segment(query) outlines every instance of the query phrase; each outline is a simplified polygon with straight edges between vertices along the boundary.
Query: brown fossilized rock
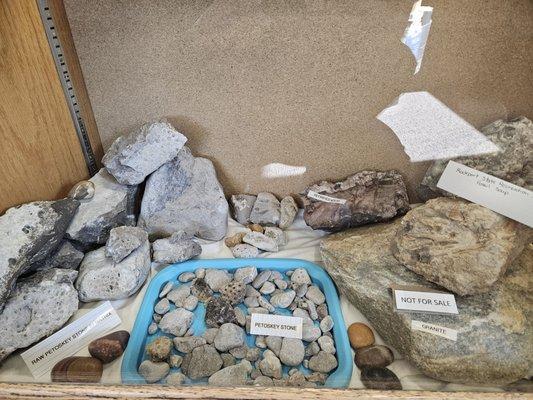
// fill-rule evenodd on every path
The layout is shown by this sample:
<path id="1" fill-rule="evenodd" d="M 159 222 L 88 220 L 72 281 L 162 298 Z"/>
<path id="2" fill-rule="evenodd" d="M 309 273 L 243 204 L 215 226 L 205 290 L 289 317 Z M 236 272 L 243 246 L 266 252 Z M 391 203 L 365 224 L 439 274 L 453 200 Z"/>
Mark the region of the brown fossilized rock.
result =
<path id="1" fill-rule="evenodd" d="M 526 244 L 531 241 L 533 230 L 481 206 L 463 200 L 441 197 L 430 201 L 410 211 L 402 218 L 400 226 L 392 242 L 392 251 L 397 260 L 414 272 L 421 275 L 426 279 L 461 295 L 469 295 L 487 292 L 504 273 L 508 267 L 521 252 Z"/>
<path id="2" fill-rule="evenodd" d="M 404 214 L 410 209 L 405 184 L 399 172 L 393 170 L 384 172 L 374 171 L 361 171 L 340 182 L 333 182 L 323 181 L 317 184 L 309 186 L 302 194 L 305 209 L 304 214 L 305 223 L 314 229 L 320 229 L 332 231 L 337 231 L 370 223 L 382 222 Z M 318 200 L 311 198 L 308 192 L 313 192 L 339 200 L 344 204 Z"/>

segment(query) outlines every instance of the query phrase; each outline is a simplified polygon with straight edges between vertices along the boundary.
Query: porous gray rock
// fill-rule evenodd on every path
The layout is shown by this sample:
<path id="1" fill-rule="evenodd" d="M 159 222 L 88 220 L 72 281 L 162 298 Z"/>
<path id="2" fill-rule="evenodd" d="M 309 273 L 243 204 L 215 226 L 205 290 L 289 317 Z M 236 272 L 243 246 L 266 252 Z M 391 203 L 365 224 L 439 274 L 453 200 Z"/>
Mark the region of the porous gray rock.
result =
<path id="1" fill-rule="evenodd" d="M 265 350 L 263 354 L 263 359 L 259 363 L 259 368 L 262 374 L 269 377 L 277 379 L 282 379 L 282 366 L 280 361 L 276 355 L 270 350 Z"/>
<path id="2" fill-rule="evenodd" d="M 297 285 L 310 285 L 311 283 L 311 279 L 307 271 L 303 268 L 296 268 L 290 276 L 290 278 L 291 282 Z"/>
<path id="3" fill-rule="evenodd" d="M 175 157 L 188 139 L 172 127 L 169 123 L 163 122 L 152 122 L 143 125 L 139 128 L 126 135 L 121 136 L 115 140 L 103 157 L 102 162 L 106 167 L 109 173 L 113 175 L 119 183 L 126 185 L 136 185 L 144 181 L 144 179 L 162 165 L 171 160 Z"/>
<path id="4" fill-rule="evenodd" d="M 226 270 L 213 268 L 211 269 L 207 269 L 206 272 L 205 280 L 208 286 L 215 292 L 219 291 L 232 280 L 231 276 Z"/>
<path id="5" fill-rule="evenodd" d="M 190 282 L 191 281 L 195 279 L 196 275 L 194 272 L 192 272 L 188 271 L 188 272 L 181 273 L 178 278 L 179 282 L 184 283 Z"/>
<path id="6" fill-rule="evenodd" d="M 506 271 L 508 267 L 533 238 L 533 230 L 479 205 L 460 199 L 441 197 L 432 200 L 408 212 L 402 219 L 398 230 L 392 242 L 393 253 L 397 260 L 413 271 L 421 275 L 426 279 L 463 296 L 488 292 Z"/>
<path id="7" fill-rule="evenodd" d="M 285 230 L 291 226 L 298 212 L 298 207 L 293 197 L 291 196 L 287 196 L 282 199 L 280 203 L 280 217 L 279 228 L 283 229 Z"/>
<path id="8" fill-rule="evenodd" d="M 168 264 L 182 262 L 188 260 L 201 254 L 202 249 L 199 243 L 190 235 L 183 232 L 175 232 L 170 237 L 156 240 L 152 243 L 153 255 L 153 259 L 155 262 Z"/>
<path id="9" fill-rule="evenodd" d="M 283 338 L 276 336 L 266 336 L 265 341 L 266 345 L 278 358 L 280 353 L 282 344 Z"/>
<path id="10" fill-rule="evenodd" d="M 0 310 L 8 297 L 18 277 L 29 270 L 34 265 L 44 261 L 56 248 L 60 243 L 79 205 L 78 201 L 70 199 L 55 201 L 43 201 L 30 203 L 8 209 L 4 215 L 0 217 Z"/>
<path id="11" fill-rule="evenodd" d="M 76 283 L 76 287 L 79 292 L 79 297 L 82 302 L 89 302 L 99 300 L 115 300 L 127 298 L 137 292 L 146 280 L 149 274 L 151 265 L 150 256 L 150 245 L 147 239 L 145 242 L 120 262 L 116 263 L 110 258 L 105 256 L 105 246 L 86 254 L 79 268 L 79 273 Z"/>
<path id="12" fill-rule="evenodd" d="M 288 366 L 297 366 L 301 364 L 305 356 L 305 348 L 302 340 L 295 338 L 283 338 L 281 348 L 279 354 L 279 358 L 282 363 Z"/>
<path id="13" fill-rule="evenodd" d="M 185 375 L 179 372 L 175 372 L 168 375 L 166 379 L 166 384 L 168 385 L 175 386 L 179 386 L 185 383 L 186 379 Z"/>
<path id="14" fill-rule="evenodd" d="M 249 378 L 249 375 L 253 368 L 249 361 L 243 360 L 238 364 L 229 366 L 218 371 L 209 377 L 208 382 L 209 385 L 218 386 L 242 386 L 246 385 Z"/>
<path id="15" fill-rule="evenodd" d="M 231 248 L 232 253 L 235 258 L 254 258 L 258 256 L 260 252 L 261 251 L 257 248 L 251 245 L 247 244 L 239 244 Z"/>
<path id="16" fill-rule="evenodd" d="M 189 297 L 191 293 L 191 289 L 189 286 L 185 285 L 181 285 L 176 288 L 171 290 L 167 295 L 167 299 L 174 303 L 177 307 L 182 307 L 185 300 Z"/>
<path id="17" fill-rule="evenodd" d="M 454 161 L 472 168 L 486 173 L 529 190 L 533 190 L 533 146 L 533 122 L 525 117 L 519 117 L 508 121 L 498 120 L 481 129 L 482 133 L 492 142 L 499 147 L 500 151 L 492 154 L 456 158 Z M 443 196 L 453 196 L 452 194 L 437 188 L 437 184 L 449 160 L 440 160 L 434 162 L 425 175 L 418 190 L 420 197 L 424 200 L 434 197 Z"/>
<path id="18" fill-rule="evenodd" d="M 40 271 L 29 277 L 18 281 L 15 288 L 6 302 L 3 310 L 0 314 L 0 362 L 17 349 L 25 348 L 60 329 L 78 309 L 78 294 L 72 283 L 77 275 L 77 271 L 66 269 L 51 269 L 44 271 Z"/>
<path id="19" fill-rule="evenodd" d="M 212 296 L 213 292 L 207 284 L 204 278 L 196 278 L 196 279 L 192 281 L 191 290 L 191 294 L 197 297 L 199 301 L 205 302 L 206 301 Z"/>
<path id="20" fill-rule="evenodd" d="M 173 340 L 174 347 L 181 353 L 189 353 L 195 348 L 206 344 L 207 342 L 205 338 L 197 336 L 191 336 L 189 337 L 175 337 Z"/>
<path id="21" fill-rule="evenodd" d="M 232 195 L 230 199 L 231 207 L 232 205 L 233 216 L 236 221 L 244 226 L 250 222 L 250 215 L 254 204 L 256 199 L 255 195 L 240 194 L 238 195 Z"/>
<path id="22" fill-rule="evenodd" d="M 117 263 L 121 261 L 144 243 L 148 242 L 148 234 L 142 229 L 130 226 L 122 226 L 111 229 L 108 239 L 106 243 L 105 252 L 106 256 L 112 258 L 115 263 Z"/>
<path id="23" fill-rule="evenodd" d="M 185 355 L 181 366 L 183 373 L 191 379 L 197 379 L 206 378 L 212 375 L 222 367 L 223 363 L 222 358 L 214 347 L 210 345 L 203 345 L 193 349 L 193 351 Z"/>
<path id="24" fill-rule="evenodd" d="M 459 331 L 457 341 L 411 329 L 411 320 L 420 318 L 413 314 L 395 312 L 392 306 L 392 299 L 389 291 L 390 285 L 419 286 L 434 290 L 438 288 L 399 263 L 390 250 L 390 245 L 400 225 L 400 220 L 391 223 L 359 228 L 332 236 L 321 243 L 321 254 L 327 270 L 344 296 L 365 315 L 385 342 L 395 348 L 423 373 L 433 378 L 456 383 L 498 385 L 512 382 L 526 375 L 531 363 L 532 322 L 531 305 L 533 300 L 531 292 L 533 271 L 533 246 L 529 245 L 488 293 L 456 298 L 459 314 L 453 316 L 430 314 L 424 314 L 424 322 Z"/>
<path id="25" fill-rule="evenodd" d="M 138 371 L 141 376 L 145 379 L 147 383 L 154 383 L 159 381 L 168 375 L 170 369 L 169 365 L 165 362 L 155 362 L 148 360 L 144 360 L 140 365 Z"/>
<path id="26" fill-rule="evenodd" d="M 164 315 L 159 323 L 159 328 L 165 333 L 169 333 L 175 336 L 181 337 L 185 335 L 192 324 L 195 315 L 191 312 L 182 308 L 178 308 L 169 312 Z"/>
<path id="27" fill-rule="evenodd" d="M 102 244 L 106 243 L 111 229 L 120 226 L 135 224 L 134 210 L 137 187 L 123 185 L 119 183 L 105 169 L 102 169 L 89 180 L 94 184 L 95 190 L 94 196 L 89 199 L 80 200 L 80 205 L 66 232 L 67 238 L 86 244 Z"/>
<path id="28" fill-rule="evenodd" d="M 280 203 L 278 199 L 271 193 L 266 192 L 262 192 L 258 194 L 251 212 L 250 216 L 250 220 L 252 223 L 269 226 L 277 226 L 280 221 Z"/>
<path id="29" fill-rule="evenodd" d="M 168 236 L 175 232 L 182 231 L 209 240 L 221 240 L 225 235 L 227 230 L 228 204 L 224 196 L 223 190 L 217 179 L 215 170 L 211 160 L 193 157 L 189 149 L 185 145 L 175 158 L 160 167 L 147 179 L 144 195 L 142 200 L 139 225 L 147 230 L 151 236 L 158 237 Z"/>
<path id="30" fill-rule="evenodd" d="M 261 250 L 272 252 L 278 252 L 278 244 L 273 238 L 269 237 L 262 233 L 258 232 L 252 232 L 247 233 L 243 238 L 243 242 L 251 245 Z"/>
<path id="31" fill-rule="evenodd" d="M 325 296 L 318 286 L 312 285 L 307 290 L 305 297 L 310 301 L 317 305 L 323 304 L 325 301 Z"/>
<path id="32" fill-rule="evenodd" d="M 304 220 L 311 228 L 332 231 L 337 231 L 366 224 L 387 221 L 397 216 L 405 214 L 410 208 L 405 184 L 400 173 L 393 170 L 383 172 L 377 171 L 361 171 L 340 182 L 332 182 L 324 181 L 306 188 L 302 194 L 305 209 L 304 214 Z M 342 204 L 317 200 L 308 196 L 310 191 L 333 198 L 339 199 L 345 203 Z"/>
<path id="33" fill-rule="evenodd" d="M 222 352 L 225 352 L 238 347 L 243 346 L 245 339 L 245 333 L 243 329 L 239 326 L 232 323 L 226 323 L 221 325 L 218 331 L 214 341 L 214 345 L 216 349 Z"/>
<path id="34" fill-rule="evenodd" d="M 257 268 L 253 266 L 246 266 L 248 267 L 244 267 L 236 269 L 234 273 L 234 280 L 242 281 L 245 284 L 250 284 L 256 277 L 258 273 Z"/>
<path id="35" fill-rule="evenodd" d="M 83 252 L 75 248 L 68 240 L 64 240 L 45 260 L 32 265 L 28 272 L 35 271 L 44 270 L 52 268 L 74 269 L 78 268 L 84 256 Z"/>
<path id="36" fill-rule="evenodd" d="M 333 354 L 321 351 L 316 355 L 312 356 L 309 360 L 309 369 L 316 372 L 324 373 L 328 373 L 337 367 L 338 363 L 336 358 Z"/>
<path id="37" fill-rule="evenodd" d="M 271 238 L 275 241 L 278 246 L 282 246 L 286 245 L 287 240 L 285 234 L 285 232 L 281 229 L 277 227 L 265 227 L 264 231 L 264 235 Z"/>

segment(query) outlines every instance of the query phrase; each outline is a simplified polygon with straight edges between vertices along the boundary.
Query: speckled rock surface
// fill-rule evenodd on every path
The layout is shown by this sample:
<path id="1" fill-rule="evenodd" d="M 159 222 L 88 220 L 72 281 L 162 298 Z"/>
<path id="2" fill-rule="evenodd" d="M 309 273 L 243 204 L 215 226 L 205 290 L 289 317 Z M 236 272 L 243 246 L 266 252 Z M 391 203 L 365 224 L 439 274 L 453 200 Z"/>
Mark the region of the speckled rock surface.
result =
<path id="1" fill-rule="evenodd" d="M 469 384 L 489 384 L 493 385 L 509 383 L 527 375 L 531 360 L 532 326 L 531 304 L 532 300 L 533 245 L 529 245 L 511 266 L 505 276 L 486 294 L 456 298 L 460 315 L 451 316 L 424 314 L 424 322 L 458 330 L 458 338 L 456 342 L 438 336 L 411 330 L 411 320 L 414 315 L 393 312 L 389 290 L 390 285 L 413 285 L 431 288 L 436 287 L 399 263 L 388 249 L 400 224 L 398 220 L 391 223 L 359 228 L 335 235 L 322 242 L 321 253 L 327 270 L 337 284 L 339 289 L 369 320 L 385 342 L 396 349 L 426 375 L 445 381 Z"/>
<path id="2" fill-rule="evenodd" d="M 480 130 L 483 134 L 501 149 L 499 153 L 483 155 L 472 157 L 464 157 L 453 159 L 457 162 L 525 188 L 533 190 L 533 146 L 533 122 L 524 116 L 507 121 L 498 120 Z M 433 163 L 426 173 L 418 190 L 420 197 L 425 200 L 438 196 L 451 196 L 451 194 L 440 189 L 436 186 L 449 160 L 441 160 Z"/>
<path id="3" fill-rule="evenodd" d="M 148 240 L 148 236 L 145 230 L 136 227 L 128 226 L 120 226 L 112 229 L 106 244 L 105 251 L 107 257 L 111 257 L 116 264 L 121 261 Z"/>
<path id="4" fill-rule="evenodd" d="M 170 237 L 154 241 L 152 245 L 153 251 L 153 261 L 161 263 L 169 263 L 167 264 L 182 262 L 188 260 L 201 254 L 202 249 L 198 242 L 191 237 L 193 236 L 180 232 L 175 232 Z"/>
<path id="5" fill-rule="evenodd" d="M 298 211 L 298 207 L 293 197 L 291 196 L 287 196 L 282 199 L 280 203 L 280 217 L 279 228 L 284 229 L 289 228 L 292 224 L 296 216 Z"/>
<path id="6" fill-rule="evenodd" d="M 168 236 L 175 232 L 182 231 L 209 240 L 220 240 L 225 236 L 227 228 L 228 204 L 224 196 L 223 189 L 218 181 L 214 167 L 211 161 L 207 159 L 193 156 L 186 145 L 175 158 L 160 167 L 147 179 L 139 220 L 139 226 L 145 228 L 151 236 L 158 237 Z"/>
<path id="7" fill-rule="evenodd" d="M 256 199 L 255 195 L 240 194 L 238 195 L 231 195 L 230 201 L 234 219 L 240 224 L 245 225 L 250 222 L 250 215 L 254 204 Z"/>
<path id="8" fill-rule="evenodd" d="M 143 125 L 137 129 L 126 135 L 121 136 L 115 140 L 103 157 L 102 162 L 106 167 L 109 173 L 113 175 L 119 183 L 126 185 L 136 185 L 144 181 L 145 177 L 150 174 L 165 163 L 173 159 L 186 142 L 187 138 L 172 127 L 169 123 L 163 122 L 151 122 Z"/>
<path id="9" fill-rule="evenodd" d="M 314 229 L 321 229 L 331 231 L 337 231 L 366 224 L 387 221 L 399 215 L 405 214 L 410 208 L 405 184 L 399 172 L 393 170 L 385 172 L 369 171 L 359 172 L 339 182 L 332 182 L 324 181 L 306 188 L 302 194 L 304 205 L 304 219 L 307 224 Z M 310 190 L 326 196 L 344 200 L 344 205 L 317 200 L 307 197 Z"/>
<path id="10" fill-rule="evenodd" d="M 250 215 L 250 221 L 255 224 L 266 225 L 278 225 L 280 220 L 280 203 L 278 199 L 272 194 L 267 192 L 262 192 L 258 194 Z"/>
<path id="11" fill-rule="evenodd" d="M 28 278 L 19 280 L 14 290 L 6 302 L 3 310 L 0 314 L 0 362 L 17 349 L 24 348 L 50 335 L 62 327 L 78 309 L 78 294 L 72 283 L 77 275 L 77 271 L 66 269 L 50 269 L 45 271 L 38 272 Z"/>
<path id="12" fill-rule="evenodd" d="M 32 268 L 32 264 L 43 262 L 56 248 L 61 242 L 62 238 L 78 207 L 78 201 L 70 199 L 55 201 L 44 201 L 30 203 L 8 209 L 5 214 L 0 217 L 0 310 L 8 297 L 18 277 L 25 272 Z"/>

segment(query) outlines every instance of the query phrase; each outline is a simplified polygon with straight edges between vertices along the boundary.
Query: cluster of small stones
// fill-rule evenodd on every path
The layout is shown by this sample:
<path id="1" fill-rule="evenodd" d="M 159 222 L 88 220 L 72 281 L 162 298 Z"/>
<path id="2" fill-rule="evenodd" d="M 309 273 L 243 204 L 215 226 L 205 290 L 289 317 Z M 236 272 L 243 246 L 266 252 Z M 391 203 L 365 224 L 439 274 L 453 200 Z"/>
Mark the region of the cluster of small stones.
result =
<path id="1" fill-rule="evenodd" d="M 235 258 L 255 258 L 263 251 L 270 252 L 277 252 L 281 246 L 285 246 L 287 239 L 284 231 L 292 224 L 298 211 L 298 207 L 293 197 L 288 196 L 279 201 L 272 193 L 262 192 L 256 196 L 243 194 L 231 196 L 230 202 L 232 206 L 233 216 L 237 222 L 247 227 L 247 231 L 242 231 L 225 238 L 225 245 L 230 248 Z"/>
<path id="2" fill-rule="evenodd" d="M 250 266 L 236 269 L 233 274 L 221 269 L 199 269 L 194 272 L 185 272 L 178 276 L 178 284 L 169 281 L 162 289 L 154 308 L 153 321 L 147 330 L 149 335 L 160 335 L 146 346 L 147 359 L 140 364 L 138 371 L 148 383 L 163 382 L 170 385 L 178 385 L 207 378 L 208 384 L 216 386 L 241 386 L 245 385 L 314 387 L 323 385 L 330 373 L 337 368 L 336 348 L 332 332 L 334 322 L 328 311 L 325 295 L 313 282 L 305 269 L 300 268 L 282 273 L 270 270 L 258 271 L 256 267 Z M 250 332 L 251 314 L 255 313 L 287 315 L 287 309 L 295 316 L 303 318 L 303 334 L 301 339 L 272 336 L 254 336 L 254 346 L 247 346 L 247 336 Z M 200 301 L 205 304 L 205 331 L 198 335 L 192 327 L 195 318 L 194 311 Z M 284 374 L 283 366 L 289 367 L 288 373 Z"/>

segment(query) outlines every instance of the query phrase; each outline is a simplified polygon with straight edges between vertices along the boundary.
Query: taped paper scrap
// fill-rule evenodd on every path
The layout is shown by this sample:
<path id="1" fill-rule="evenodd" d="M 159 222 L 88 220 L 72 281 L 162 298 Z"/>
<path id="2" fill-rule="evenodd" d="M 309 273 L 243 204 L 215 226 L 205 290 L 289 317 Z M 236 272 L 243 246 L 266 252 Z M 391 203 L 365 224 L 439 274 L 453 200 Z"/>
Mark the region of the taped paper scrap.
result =
<path id="1" fill-rule="evenodd" d="M 428 92 L 410 92 L 401 94 L 395 103 L 384 110 L 376 117 L 392 129 L 404 147 L 406 153 L 412 162 L 417 162 L 444 159 L 450 159 L 462 156 L 471 156 L 496 152 L 500 149 L 480 132 Z"/>
<path id="2" fill-rule="evenodd" d="M 432 15 L 433 7 L 421 5 L 421 0 L 417 0 L 414 4 L 408 20 L 409 24 L 404 33 L 401 40 L 407 47 L 409 47 L 416 61 L 416 65 L 414 74 L 418 73 L 420 69 L 432 21 L 431 17 Z"/>

